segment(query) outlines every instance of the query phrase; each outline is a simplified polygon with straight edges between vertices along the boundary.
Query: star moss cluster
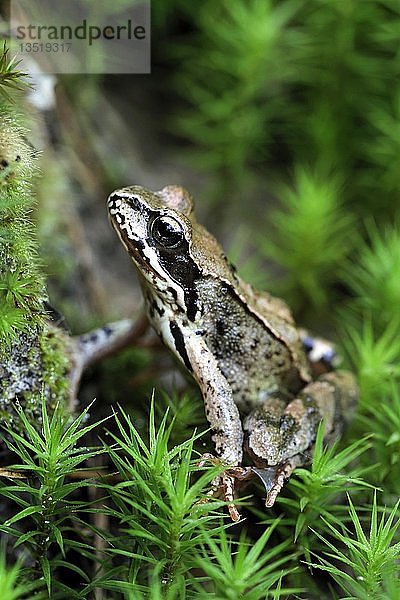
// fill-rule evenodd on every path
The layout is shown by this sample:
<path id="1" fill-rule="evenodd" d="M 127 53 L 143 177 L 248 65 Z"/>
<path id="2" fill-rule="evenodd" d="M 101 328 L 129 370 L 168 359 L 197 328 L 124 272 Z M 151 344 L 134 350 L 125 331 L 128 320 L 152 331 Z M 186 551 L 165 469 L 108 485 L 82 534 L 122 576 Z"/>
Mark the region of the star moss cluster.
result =
<path id="1" fill-rule="evenodd" d="M 15 104 L 8 104 L 7 100 L 0 104 L 0 421 L 14 423 L 16 415 L 14 406 L 19 404 L 24 407 L 29 417 L 36 419 L 40 414 L 41 397 L 45 396 L 48 406 L 65 397 L 67 388 L 66 374 L 68 369 L 68 362 L 64 334 L 48 324 L 44 303 L 46 296 L 45 282 L 32 218 L 35 207 L 34 185 L 38 170 L 34 149 L 29 142 L 26 131 L 19 123 L 20 117 L 12 112 L 17 111 Z"/>

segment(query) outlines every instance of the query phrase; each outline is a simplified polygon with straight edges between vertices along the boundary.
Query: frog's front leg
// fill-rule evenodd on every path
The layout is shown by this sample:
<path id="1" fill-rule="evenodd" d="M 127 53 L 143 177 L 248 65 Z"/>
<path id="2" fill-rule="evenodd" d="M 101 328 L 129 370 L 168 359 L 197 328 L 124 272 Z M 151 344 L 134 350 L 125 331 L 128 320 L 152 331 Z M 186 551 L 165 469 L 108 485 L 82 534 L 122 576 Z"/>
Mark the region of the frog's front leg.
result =
<path id="1" fill-rule="evenodd" d="M 267 490 L 266 506 L 272 506 L 285 481 L 294 469 L 309 462 L 319 423 L 323 418 L 325 423 L 325 438 L 332 438 L 340 433 L 345 422 L 350 420 L 356 403 L 358 391 L 354 376 L 347 371 L 339 371 L 324 374 L 309 384 L 286 407 L 279 398 L 268 398 L 265 402 L 246 417 L 244 424 L 246 439 L 245 443 L 246 449 L 255 465 L 254 472 L 260 476 Z"/>
<path id="2" fill-rule="evenodd" d="M 238 409 L 233 399 L 232 391 L 228 382 L 222 373 L 216 359 L 199 336 L 192 334 L 185 337 L 184 347 L 186 354 L 186 363 L 190 363 L 190 368 L 203 394 L 206 416 L 213 433 L 212 438 L 215 445 L 216 452 L 222 465 L 226 465 L 227 469 L 218 477 L 213 480 L 211 494 L 221 496 L 228 502 L 228 506 L 231 517 L 235 521 L 240 520 L 240 515 L 233 503 L 235 490 L 235 483 L 242 459 L 243 447 L 243 433 L 241 421 Z M 211 455 L 205 455 L 201 463 L 206 459 L 215 460 Z"/>
<path id="3" fill-rule="evenodd" d="M 229 466 L 235 467 L 241 464 L 242 456 L 243 434 L 241 421 L 238 409 L 234 401 L 230 385 L 222 373 L 216 359 L 199 336 L 193 334 L 185 337 L 185 349 L 192 373 L 202 392 L 204 400 L 206 416 L 213 433 L 212 438 L 215 444 L 216 451 L 222 462 Z"/>

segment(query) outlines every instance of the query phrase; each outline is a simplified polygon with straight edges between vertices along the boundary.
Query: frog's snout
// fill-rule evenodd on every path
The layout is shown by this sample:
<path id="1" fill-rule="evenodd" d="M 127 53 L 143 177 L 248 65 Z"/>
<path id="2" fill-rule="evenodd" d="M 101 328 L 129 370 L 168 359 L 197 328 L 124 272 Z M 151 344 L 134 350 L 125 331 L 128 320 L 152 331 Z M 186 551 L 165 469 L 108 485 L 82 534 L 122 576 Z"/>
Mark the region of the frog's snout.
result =
<path id="1" fill-rule="evenodd" d="M 121 202 L 117 194 L 113 193 L 112 192 L 107 199 L 107 206 L 109 211 L 111 212 L 111 211 L 116 209 L 120 206 Z"/>

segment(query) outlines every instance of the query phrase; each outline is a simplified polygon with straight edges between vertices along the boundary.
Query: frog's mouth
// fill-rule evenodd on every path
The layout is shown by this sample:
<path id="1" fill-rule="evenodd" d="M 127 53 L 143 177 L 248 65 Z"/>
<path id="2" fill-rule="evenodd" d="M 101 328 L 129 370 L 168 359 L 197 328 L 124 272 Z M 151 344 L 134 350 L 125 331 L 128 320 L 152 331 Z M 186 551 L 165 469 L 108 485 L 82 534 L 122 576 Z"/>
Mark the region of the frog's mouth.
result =
<path id="1" fill-rule="evenodd" d="M 133 261 L 139 270 L 145 274 L 151 274 L 157 278 L 161 278 L 160 274 L 151 266 L 149 262 L 147 257 L 143 254 L 139 248 L 134 245 L 135 244 L 130 243 L 129 245 L 130 246 L 126 245 L 128 251 Z"/>

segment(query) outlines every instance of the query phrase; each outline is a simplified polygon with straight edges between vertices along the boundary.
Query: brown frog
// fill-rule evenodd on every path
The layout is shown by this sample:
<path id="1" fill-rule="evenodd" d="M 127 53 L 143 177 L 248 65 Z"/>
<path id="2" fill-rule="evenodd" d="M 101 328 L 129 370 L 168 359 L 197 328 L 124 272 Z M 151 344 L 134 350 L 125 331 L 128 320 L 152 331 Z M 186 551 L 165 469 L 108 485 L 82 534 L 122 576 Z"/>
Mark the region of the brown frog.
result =
<path id="1" fill-rule="evenodd" d="M 236 479 L 247 479 L 255 473 L 262 478 L 267 491 L 266 506 L 272 506 L 285 480 L 295 467 L 308 462 L 320 420 L 324 418 L 326 436 L 337 435 L 350 416 L 358 394 L 356 382 L 352 374 L 344 371 L 331 371 L 334 353 L 331 346 L 311 337 L 296 327 L 289 309 L 283 301 L 265 292 L 257 292 L 239 277 L 215 238 L 195 220 L 191 195 L 180 186 L 168 186 L 155 193 L 138 185 L 117 190 L 108 197 L 108 208 L 112 224 L 137 268 L 149 319 L 163 341 L 193 375 L 201 390 L 217 453 L 226 470 L 214 485 L 223 489 L 233 520 L 240 517 L 233 504 Z M 313 377 L 313 365 L 323 365 L 322 374 Z M 242 466 L 244 452 L 250 466 Z"/>

